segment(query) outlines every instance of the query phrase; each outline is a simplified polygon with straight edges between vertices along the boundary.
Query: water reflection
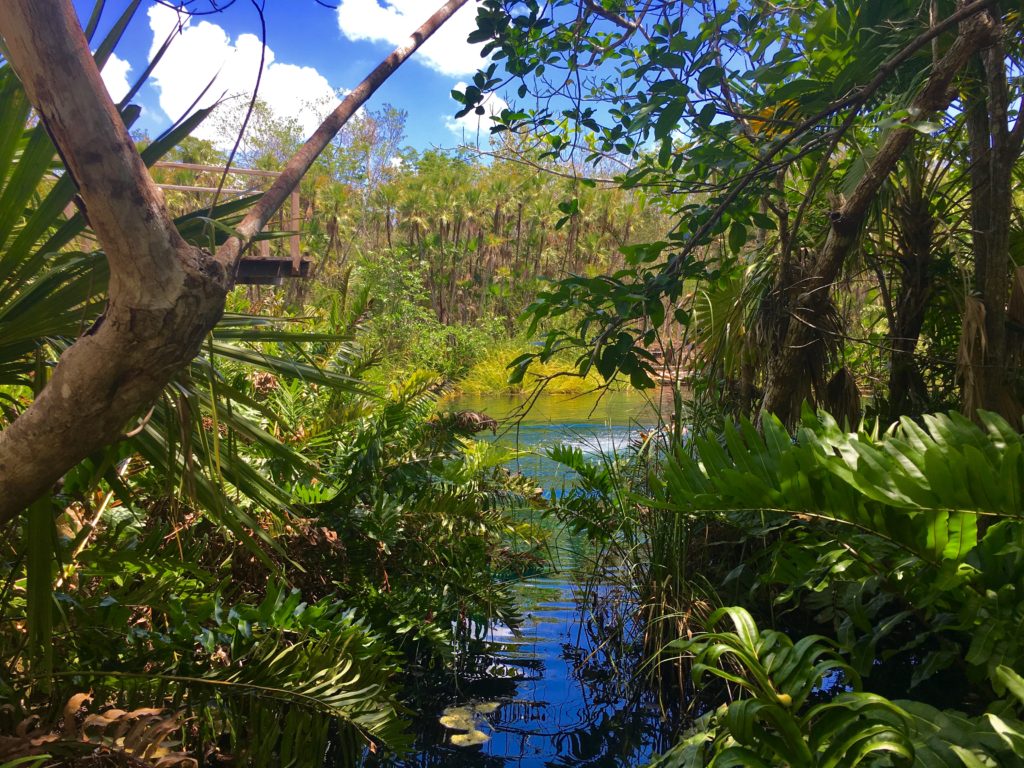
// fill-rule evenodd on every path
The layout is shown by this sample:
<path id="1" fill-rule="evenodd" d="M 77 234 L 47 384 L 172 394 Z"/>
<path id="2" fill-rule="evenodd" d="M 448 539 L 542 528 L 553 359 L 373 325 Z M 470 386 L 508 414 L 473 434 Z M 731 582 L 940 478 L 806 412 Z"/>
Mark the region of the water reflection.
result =
<path id="1" fill-rule="evenodd" d="M 524 584 L 524 594 L 529 596 L 527 619 L 518 638 L 500 626 L 481 642 L 459 676 L 458 691 L 450 696 L 456 703 L 497 702 L 500 706 L 485 717 L 479 727 L 491 737 L 483 746 L 464 748 L 451 745 L 451 732 L 437 722 L 437 716 L 449 702 L 424 715 L 416 724 L 418 735 L 413 753 L 399 758 L 374 758 L 367 766 L 473 766 L 590 766 L 597 768 L 642 765 L 665 746 L 667 737 L 655 701 L 641 693 L 643 687 L 630 684 L 637 680 L 636 649 L 628 646 L 632 628 L 624 625 L 618 634 L 582 621 L 574 585 L 562 579 L 535 579 Z M 587 597 L 602 606 L 602 615 L 622 614 L 622 597 L 602 586 L 600 594 Z M 629 621 L 621 618 L 603 621 Z"/>
<path id="2" fill-rule="evenodd" d="M 544 455 L 545 450 L 559 443 L 575 446 L 589 457 L 607 456 L 621 450 L 658 422 L 659 414 L 667 414 L 671 406 L 671 396 L 661 391 L 646 394 L 629 391 L 614 391 L 601 394 L 573 395 L 544 395 L 534 401 L 526 415 L 519 413 L 525 402 L 523 397 L 501 396 L 462 396 L 448 404 L 451 410 L 471 410 L 485 413 L 498 420 L 501 425 L 495 441 L 528 453 L 511 463 L 511 468 L 537 480 L 539 486 L 547 491 L 556 490 L 569 480 L 568 473 Z"/>
<path id="3" fill-rule="evenodd" d="M 642 656 L 631 619 L 634 604 L 630 596 L 607 584 L 587 592 L 569 576 L 581 550 L 568 543 L 564 578 L 533 578 L 519 587 L 526 618 L 518 637 L 505 627 L 495 627 L 462 657 L 458 679 L 427 682 L 415 697 L 421 712 L 412 726 L 416 737 L 413 751 L 400 757 L 367 756 L 366 768 L 404 768 L 442 766 L 479 768 L 588 766 L 592 768 L 614 768 L 643 765 L 672 742 L 654 697 L 640 684 Z M 512 467 L 536 479 L 539 486 L 555 491 L 568 480 L 563 469 L 541 455 L 544 449 L 561 441 L 574 444 L 592 456 L 619 450 L 657 420 L 657 409 L 646 397 L 620 392 L 597 398 L 546 397 L 513 429 L 498 435 L 497 440 L 531 452 Z M 480 746 L 458 747 L 451 744 L 452 731 L 438 723 L 445 709 L 483 703 L 498 702 L 498 708 L 479 719 L 478 727 L 491 737 Z M 451 408 L 481 411 L 501 420 L 507 418 L 520 402 L 511 398 L 461 398 Z"/>

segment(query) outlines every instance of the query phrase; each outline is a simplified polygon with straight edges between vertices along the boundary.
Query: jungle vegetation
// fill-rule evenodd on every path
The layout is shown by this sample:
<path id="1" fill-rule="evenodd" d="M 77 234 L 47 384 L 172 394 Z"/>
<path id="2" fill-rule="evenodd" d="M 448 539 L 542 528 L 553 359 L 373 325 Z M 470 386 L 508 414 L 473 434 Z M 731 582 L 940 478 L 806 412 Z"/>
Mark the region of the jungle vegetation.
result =
<path id="1" fill-rule="evenodd" d="M 486 0 L 475 33 L 495 60 L 458 97 L 469 112 L 490 89 L 514 89 L 519 99 L 498 120 L 497 132 L 530 132 L 546 145 L 548 157 L 626 158 L 620 185 L 656 195 L 673 224 L 656 242 L 626 247 L 627 266 L 613 274 L 562 279 L 540 294 L 525 312 L 535 330 L 556 319 L 541 347 L 516 360 L 514 377 L 555 356 L 575 352 L 578 372 L 627 376 L 635 386 L 650 386 L 659 366 L 651 347 L 691 341 L 691 391 L 676 393 L 677 419 L 636 455 L 589 465 L 577 451 L 558 449 L 552 456 L 576 470 L 581 486 L 557 505 L 561 518 L 606 545 L 609 560 L 623 564 L 648 618 L 645 641 L 695 720 L 678 746 L 657 761 L 662 766 L 1017 765 L 1022 761 L 1021 588 L 1020 342 L 1023 117 L 1020 7 L 996 2 L 638 3 Z"/>
<path id="2" fill-rule="evenodd" d="M 138 108 L 108 102 L 98 72 L 139 3 L 133 1 L 105 40 L 93 39 L 102 2 L 81 31 L 69 2 L 16 0 L 0 24 L 0 437 L 2 765 L 196 765 L 221 754 L 241 765 L 354 765 L 365 750 L 402 749 L 402 676 L 457 666 L 463 645 L 491 621 L 518 622 L 512 580 L 544 565 L 544 533 L 520 513 L 534 507 L 592 540 L 634 594 L 653 685 L 686 714 L 678 746 L 658 759 L 660 766 L 996 766 L 1024 764 L 1024 558 L 1021 346 L 1024 315 L 1021 8 L 994 0 L 669 1 L 483 0 L 474 35 L 492 59 L 458 98 L 467 113 L 497 88 L 510 96 L 487 151 L 416 152 L 404 147 L 400 107 L 329 115 L 313 154 L 295 125 L 253 104 L 253 126 L 236 162 L 284 173 L 268 192 L 210 200 L 190 192 L 158 193 L 152 182 L 202 184 L 202 175 L 148 167 L 163 159 L 220 166 L 225 155 L 188 135 L 217 110 L 195 112 L 158 137 L 128 136 Z M 640 447 L 596 463 L 565 447 L 551 456 L 573 470 L 577 485 L 553 502 L 504 468 L 506 454 L 473 436 L 481 422 L 443 407 L 450 389 L 527 390 L 536 384 L 648 388 L 668 377 L 676 415 Z M 281 288 L 232 287 L 230 274 L 246 248 L 286 249 L 283 239 L 264 232 L 291 185 L 300 189 L 302 242 L 314 258 L 314 276 Z M 140 190 L 132 206 L 106 201 L 115 182 Z M 139 251 L 166 280 L 140 282 Z M 364 101 L 387 72 L 379 69 L 357 96 Z"/>

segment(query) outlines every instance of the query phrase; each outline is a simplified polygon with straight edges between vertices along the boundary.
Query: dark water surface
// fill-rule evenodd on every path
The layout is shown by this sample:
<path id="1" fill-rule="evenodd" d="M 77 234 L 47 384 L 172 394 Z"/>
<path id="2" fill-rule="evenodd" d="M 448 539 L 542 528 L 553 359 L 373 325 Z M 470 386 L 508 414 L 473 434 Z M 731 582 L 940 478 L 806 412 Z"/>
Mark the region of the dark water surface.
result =
<path id="1" fill-rule="evenodd" d="M 458 679 L 420 703 L 421 712 L 415 723 L 415 750 L 399 759 L 373 759 L 368 765 L 393 768 L 419 766 L 507 767 L 574 766 L 611 767 L 642 765 L 668 746 L 658 706 L 637 682 L 640 654 L 630 652 L 630 597 L 608 583 L 584 588 L 571 569 L 585 556 L 563 539 L 562 574 L 528 579 L 519 587 L 525 619 L 518 636 L 505 627 L 494 627 L 465 659 Z M 645 397 L 620 391 L 601 398 L 544 396 L 515 429 L 499 434 L 496 440 L 532 452 L 516 461 L 516 469 L 536 478 L 540 487 L 557 490 L 566 480 L 563 470 L 537 453 L 558 442 L 572 443 L 591 455 L 617 450 L 656 420 L 656 410 Z M 451 409 L 483 411 L 501 420 L 521 403 L 516 399 L 473 397 L 452 402 Z M 475 746 L 457 746 L 452 739 L 467 731 L 444 727 L 440 718 L 465 726 L 468 722 L 488 740 Z"/>

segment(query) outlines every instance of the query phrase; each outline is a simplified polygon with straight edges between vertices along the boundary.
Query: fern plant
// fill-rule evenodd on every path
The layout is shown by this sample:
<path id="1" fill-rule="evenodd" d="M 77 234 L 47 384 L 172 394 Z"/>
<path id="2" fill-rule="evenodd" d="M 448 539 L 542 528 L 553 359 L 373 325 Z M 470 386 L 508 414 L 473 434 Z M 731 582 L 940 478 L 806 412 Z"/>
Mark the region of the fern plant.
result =
<path id="1" fill-rule="evenodd" d="M 919 672 L 929 676 L 951 665 L 960 655 L 953 650 L 960 643 L 969 664 L 982 666 L 1017 665 L 1020 655 L 1011 639 L 1023 615 L 1024 567 L 1017 550 L 1021 536 L 1021 485 L 1024 480 L 1024 438 L 993 414 L 983 414 L 983 429 L 957 414 L 926 416 L 925 427 L 906 419 L 888 432 L 845 433 L 829 416 L 806 413 L 803 426 L 793 438 L 777 421 L 766 418 L 761 435 L 749 423 L 726 427 L 722 444 L 712 439 L 695 439 L 692 456 L 681 448 L 665 461 L 663 475 L 652 475 L 650 507 L 660 515 L 709 518 L 756 536 L 768 536 L 769 547 L 759 566 L 761 584 L 779 584 L 778 603 L 796 608 L 802 603 L 833 620 L 847 647 L 855 650 L 859 672 L 868 673 L 879 650 L 889 644 L 886 653 L 925 651 Z M 908 648 L 891 645 L 900 624 L 914 627 Z M 923 639 L 929 635 L 936 641 L 930 649 Z"/>
<path id="2" fill-rule="evenodd" d="M 178 725 L 180 749 L 195 756 L 217 748 L 243 764 L 255 766 L 320 766 L 329 748 L 338 764 L 354 764 L 365 747 L 399 749 L 406 742 L 392 678 L 395 670 L 388 646 L 353 612 L 330 598 L 308 605 L 297 591 L 272 584 L 262 602 L 231 604 L 221 595 L 178 580 L 176 594 L 154 595 L 153 584 L 134 580 L 121 589 L 89 603 L 99 615 L 91 626 L 79 626 L 73 645 L 63 640 L 62 651 L 79 655 L 75 668 L 55 671 L 48 701 L 40 707 L 29 698 L 15 700 L 8 709 L 45 724 L 63 715 L 65 734 L 79 740 L 69 723 L 81 702 L 71 709 L 55 710 L 56 691 L 89 689 L 92 699 L 114 709 L 163 714 Z M 49 731 L 43 726 L 34 743 L 24 743 L 21 748 L 50 747 L 55 739 L 41 739 Z M 143 599 L 149 602 L 144 621 L 135 607 Z"/>
<path id="3" fill-rule="evenodd" d="M 721 768 L 725 766 L 804 766 L 818 768 L 913 765 L 935 767 L 1015 765 L 1024 757 L 1024 723 L 1011 714 L 1022 702 L 1021 678 L 1006 667 L 1001 673 L 1010 696 L 980 718 L 942 711 L 920 702 L 894 701 L 860 690 L 860 678 L 836 653 L 834 645 L 821 636 L 807 636 L 794 643 L 785 633 L 760 629 L 746 610 L 734 607 L 717 610 L 707 621 L 712 630 L 724 618 L 731 620 L 734 629 L 710 631 L 670 644 L 669 651 L 692 654 L 692 670 L 696 685 L 705 685 L 707 676 L 723 681 L 736 692 L 736 699 L 703 716 L 679 744 L 652 764 L 660 768 Z"/>
<path id="4" fill-rule="evenodd" d="M 702 730 L 671 754 L 680 765 L 892 765 L 901 761 L 924 765 L 1011 765 L 1024 760 L 1018 682 L 1022 663 L 1018 629 L 1024 620 L 1024 527 L 1021 523 L 1021 487 L 1024 480 L 1024 438 L 1000 418 L 983 412 L 981 427 L 957 414 L 926 416 L 921 424 L 906 419 L 888 430 L 843 431 L 828 415 L 805 412 L 802 427 L 792 436 L 776 420 L 766 419 L 761 434 L 748 423 L 726 427 L 721 441 L 706 438 L 678 448 L 650 478 L 651 497 L 643 501 L 653 514 L 718 524 L 746 541 L 762 541 L 731 573 L 752 572 L 750 595 L 773 594 L 776 621 L 799 625 L 814 620 L 834 631 L 835 641 L 812 636 L 794 642 L 775 630 L 759 630 L 747 612 L 737 608 L 711 615 L 710 623 L 730 615 L 735 632 L 714 631 L 671 646 L 693 654 L 698 683 L 708 673 L 736 687 L 744 698 L 706 716 Z M 861 689 L 861 676 L 874 692 Z M 903 699 L 916 692 L 922 701 Z"/>
<path id="5" fill-rule="evenodd" d="M 707 625 L 713 629 L 722 618 L 729 618 L 735 630 L 709 631 L 689 640 L 675 641 L 668 649 L 694 654 L 692 672 L 699 687 L 707 674 L 737 688 L 740 698 L 714 711 L 699 730 L 656 764 L 662 766 L 803 766 L 821 768 L 875 764 L 881 759 L 896 758 L 897 764 L 908 764 L 914 754 L 904 712 L 884 698 L 852 689 L 822 701 L 811 701 L 812 694 L 824 686 L 856 688 L 859 681 L 855 672 L 839 659 L 825 637 L 807 636 L 794 643 L 784 634 L 773 630 L 761 631 L 748 612 L 741 608 L 723 608 L 709 616 Z"/>

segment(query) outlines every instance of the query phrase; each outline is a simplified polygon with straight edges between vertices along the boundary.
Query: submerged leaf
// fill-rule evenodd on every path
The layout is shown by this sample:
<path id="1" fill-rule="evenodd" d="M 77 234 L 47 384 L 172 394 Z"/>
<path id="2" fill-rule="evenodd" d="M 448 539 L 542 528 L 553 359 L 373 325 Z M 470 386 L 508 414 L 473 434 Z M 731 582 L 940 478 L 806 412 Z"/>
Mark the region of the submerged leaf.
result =
<path id="1" fill-rule="evenodd" d="M 451 738 L 451 743 L 456 746 L 474 746 L 482 744 L 488 741 L 490 736 L 480 730 L 474 729 L 464 734 L 453 734 Z"/>
<path id="2" fill-rule="evenodd" d="M 455 730 L 472 731 L 476 726 L 476 719 L 472 711 L 464 707 L 447 708 L 444 715 L 438 720 L 444 727 Z"/>

